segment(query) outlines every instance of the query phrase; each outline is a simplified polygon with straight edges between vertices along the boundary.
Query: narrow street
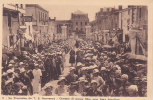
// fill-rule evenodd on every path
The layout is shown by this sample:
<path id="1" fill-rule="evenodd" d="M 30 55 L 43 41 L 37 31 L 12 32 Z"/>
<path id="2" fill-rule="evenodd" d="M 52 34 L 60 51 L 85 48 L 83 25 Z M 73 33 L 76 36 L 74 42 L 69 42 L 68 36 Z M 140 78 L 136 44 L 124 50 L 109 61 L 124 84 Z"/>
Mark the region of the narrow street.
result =
<path id="1" fill-rule="evenodd" d="M 69 57 L 70 57 L 69 53 L 65 55 L 65 61 L 64 66 L 65 66 L 61 76 L 65 76 L 64 77 L 68 75 L 70 68 Z M 57 83 L 59 80 L 51 80 L 51 81 L 47 83 L 44 87 L 47 85 L 49 85 L 53 86 L 53 90 L 54 92 L 57 87 L 58 86 Z M 44 88 L 42 88 L 42 91 L 38 94 L 43 95 L 44 93 Z M 60 78 L 60 77 L 59 76 L 59 78 Z"/>

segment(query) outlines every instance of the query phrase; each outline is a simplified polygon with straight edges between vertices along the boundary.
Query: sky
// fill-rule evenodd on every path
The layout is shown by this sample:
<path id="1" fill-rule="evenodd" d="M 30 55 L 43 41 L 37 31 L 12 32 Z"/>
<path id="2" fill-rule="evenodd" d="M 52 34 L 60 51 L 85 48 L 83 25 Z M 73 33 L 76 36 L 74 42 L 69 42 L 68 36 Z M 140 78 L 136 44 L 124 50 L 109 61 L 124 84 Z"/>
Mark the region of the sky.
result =
<path id="1" fill-rule="evenodd" d="M 88 13 L 89 20 L 92 21 L 95 19 L 95 15 L 97 11 L 98 12 L 101 10 L 99 9 L 104 7 L 102 6 L 97 5 L 99 6 L 88 5 L 90 6 L 84 5 L 66 5 L 68 6 L 64 5 L 43 5 L 41 4 L 39 5 L 49 11 L 49 16 L 52 18 L 56 17 L 57 20 L 69 20 L 71 17 L 71 13 L 76 11 L 79 10 L 85 13 Z"/>

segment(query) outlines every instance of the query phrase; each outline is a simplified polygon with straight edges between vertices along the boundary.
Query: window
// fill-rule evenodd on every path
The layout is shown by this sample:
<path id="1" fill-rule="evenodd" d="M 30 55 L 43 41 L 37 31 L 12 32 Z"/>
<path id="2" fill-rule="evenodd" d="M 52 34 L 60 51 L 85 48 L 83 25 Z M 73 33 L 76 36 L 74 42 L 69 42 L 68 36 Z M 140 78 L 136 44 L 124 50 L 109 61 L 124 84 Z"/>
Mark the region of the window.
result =
<path id="1" fill-rule="evenodd" d="M 39 11 L 39 22 L 41 18 L 41 13 Z"/>
<path id="2" fill-rule="evenodd" d="M 21 4 L 21 9 L 23 9 L 23 4 Z"/>
<path id="3" fill-rule="evenodd" d="M 85 22 L 85 25 L 87 25 L 87 22 Z"/>
<path id="4" fill-rule="evenodd" d="M 82 23 L 81 21 L 81 25 L 82 27 Z"/>
<path id="5" fill-rule="evenodd" d="M 78 31 L 78 28 L 76 28 L 76 31 Z"/>
<path id="6" fill-rule="evenodd" d="M 31 32 L 30 28 L 30 24 L 29 26 L 29 34 L 31 37 L 31 33 L 30 30 Z"/>
<path id="7" fill-rule="evenodd" d="M 78 25 L 78 22 L 76 22 L 76 25 Z"/>
<path id="8" fill-rule="evenodd" d="M 11 14 L 8 14 L 8 27 L 11 27 Z"/>
<path id="9" fill-rule="evenodd" d="M 141 20 L 141 14 L 142 10 L 143 9 L 139 8 L 139 17 Z"/>
<path id="10" fill-rule="evenodd" d="M 130 9 L 128 9 L 128 15 L 130 15 Z"/>
<path id="11" fill-rule="evenodd" d="M 41 22 L 42 20 L 42 11 L 41 13 Z"/>

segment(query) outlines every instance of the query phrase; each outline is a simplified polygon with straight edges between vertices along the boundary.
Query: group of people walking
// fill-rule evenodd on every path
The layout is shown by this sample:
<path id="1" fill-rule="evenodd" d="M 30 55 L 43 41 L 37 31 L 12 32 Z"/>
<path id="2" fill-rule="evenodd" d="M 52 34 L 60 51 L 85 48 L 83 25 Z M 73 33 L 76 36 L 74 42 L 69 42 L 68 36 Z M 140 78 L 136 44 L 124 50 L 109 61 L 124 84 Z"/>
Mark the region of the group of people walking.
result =
<path id="1" fill-rule="evenodd" d="M 134 59 L 130 59 L 126 56 L 124 51 L 120 52 L 117 51 L 116 47 L 108 46 L 103 45 L 99 43 L 91 41 L 77 40 L 74 46 L 68 46 L 69 43 L 65 41 L 61 43 L 54 43 L 47 48 L 43 49 L 40 53 L 36 53 L 32 54 L 24 50 L 20 56 L 10 56 L 8 63 L 3 61 L 2 74 L 2 95 L 30 95 L 39 94 L 40 91 L 44 90 L 45 93 L 42 95 L 49 96 L 146 96 L 147 92 L 147 62 L 142 60 Z M 69 73 L 65 76 L 62 74 L 65 67 L 65 55 L 67 52 L 70 55 L 69 62 L 71 65 L 66 67 L 69 67 Z M 50 81 L 55 81 L 53 80 L 58 80 L 57 84 L 50 84 Z"/>
<path id="2" fill-rule="evenodd" d="M 69 49 L 66 41 L 62 41 L 65 43 L 54 43 L 51 45 L 47 47 L 40 52 L 31 53 L 27 51 L 22 51 L 22 53 L 21 54 L 17 56 L 13 54 L 10 55 L 8 60 L 6 61 L 3 60 L 2 67 L 2 94 L 5 95 L 30 95 L 39 94 L 40 90 L 41 91 L 45 84 L 52 80 L 57 80 L 62 73 L 62 72 L 64 68 L 64 59 L 65 53 L 67 53 Z"/>
<path id="3" fill-rule="evenodd" d="M 146 71 L 147 65 L 146 61 L 142 61 L 134 59 L 131 60 L 126 57 L 124 52 L 116 52 L 116 49 L 113 47 L 101 45 L 98 42 L 98 46 L 97 44 L 91 41 L 81 41 L 79 44 L 78 48 L 76 47 L 70 50 L 70 57 L 69 61 L 71 64 L 69 72 L 70 73 L 66 76 L 61 76 L 58 82 L 57 83 L 58 87 L 56 89 L 55 87 L 51 85 L 45 88 L 46 93 L 45 95 L 70 96 L 146 96 L 147 90 L 147 82 Z M 81 58 L 78 60 L 76 59 Z M 46 92 L 51 91 L 48 93 Z"/>

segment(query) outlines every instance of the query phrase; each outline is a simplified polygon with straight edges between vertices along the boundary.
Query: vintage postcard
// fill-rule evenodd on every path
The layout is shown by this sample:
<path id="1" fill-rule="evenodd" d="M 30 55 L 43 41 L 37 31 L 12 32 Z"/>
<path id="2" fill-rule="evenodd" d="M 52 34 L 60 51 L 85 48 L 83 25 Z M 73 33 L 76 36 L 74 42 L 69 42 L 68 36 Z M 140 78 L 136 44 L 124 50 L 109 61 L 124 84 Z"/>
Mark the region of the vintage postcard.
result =
<path id="1" fill-rule="evenodd" d="M 1 19 L 1 52 L 1 95 L 0 100 L 77 100 L 152 100 L 152 56 L 153 58 L 152 49 L 152 39 L 151 18 L 152 14 L 151 10 L 152 6 L 152 1 L 128 3 L 117 3 L 101 1 L 91 1 L 87 0 L 83 1 L 80 0 L 76 1 L 66 0 L 61 2 L 56 2 L 46 1 L 44 4 L 42 1 L 34 2 L 5 2 L 1 4 L 1 12 L 2 10 Z"/>

